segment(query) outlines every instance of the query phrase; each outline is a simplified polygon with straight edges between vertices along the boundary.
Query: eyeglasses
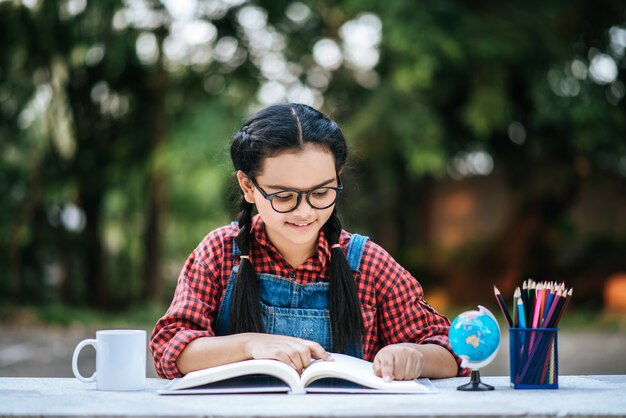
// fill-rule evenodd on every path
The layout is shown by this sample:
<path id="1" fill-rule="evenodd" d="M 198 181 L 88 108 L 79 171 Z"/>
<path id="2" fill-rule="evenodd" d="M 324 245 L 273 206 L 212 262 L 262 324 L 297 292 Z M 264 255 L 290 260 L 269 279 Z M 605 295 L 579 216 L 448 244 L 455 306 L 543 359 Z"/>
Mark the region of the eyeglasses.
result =
<path id="1" fill-rule="evenodd" d="M 334 204 L 343 187 L 341 180 L 337 174 L 338 187 L 334 187 L 324 186 L 304 191 L 290 190 L 284 190 L 274 193 L 269 194 L 259 186 L 253 178 L 249 177 L 252 183 L 267 200 L 269 200 L 272 207 L 276 212 L 285 213 L 295 210 L 300 204 L 304 194 L 309 205 L 315 209 L 324 209 L 328 208 Z"/>

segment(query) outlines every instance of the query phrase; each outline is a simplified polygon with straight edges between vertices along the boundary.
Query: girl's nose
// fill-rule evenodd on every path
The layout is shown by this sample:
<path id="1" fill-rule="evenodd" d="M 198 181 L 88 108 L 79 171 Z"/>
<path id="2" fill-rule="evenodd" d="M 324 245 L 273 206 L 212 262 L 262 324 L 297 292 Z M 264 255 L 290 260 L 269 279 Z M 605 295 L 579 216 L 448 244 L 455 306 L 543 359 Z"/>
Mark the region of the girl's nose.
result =
<path id="1" fill-rule="evenodd" d="M 305 196 L 303 196 L 300 203 L 294 211 L 295 214 L 298 214 L 304 218 L 308 216 L 313 213 L 315 209 L 310 205 Z"/>

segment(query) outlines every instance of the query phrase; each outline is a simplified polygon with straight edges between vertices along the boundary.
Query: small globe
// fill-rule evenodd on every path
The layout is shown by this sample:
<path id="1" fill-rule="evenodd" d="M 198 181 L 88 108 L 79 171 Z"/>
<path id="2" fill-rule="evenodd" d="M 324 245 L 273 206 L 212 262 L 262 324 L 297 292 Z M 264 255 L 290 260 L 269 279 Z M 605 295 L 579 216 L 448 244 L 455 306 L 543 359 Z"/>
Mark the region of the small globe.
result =
<path id="1" fill-rule="evenodd" d="M 485 366 L 491 362 L 496 356 L 500 343 L 500 331 L 498 323 L 493 314 L 487 309 L 478 305 L 478 310 L 474 310 L 463 312 L 455 318 L 450 327 L 449 334 L 450 343 L 454 352 L 463 360 L 462 367 L 468 367 L 472 369 L 477 369 Z"/>

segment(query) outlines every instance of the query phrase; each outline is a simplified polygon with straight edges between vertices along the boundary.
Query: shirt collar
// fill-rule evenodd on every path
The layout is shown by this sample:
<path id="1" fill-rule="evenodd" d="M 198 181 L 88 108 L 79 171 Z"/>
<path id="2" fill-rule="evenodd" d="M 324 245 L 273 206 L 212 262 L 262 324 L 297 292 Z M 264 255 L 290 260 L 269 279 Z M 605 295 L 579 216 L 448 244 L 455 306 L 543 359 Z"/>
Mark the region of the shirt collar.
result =
<path id="1" fill-rule="evenodd" d="M 267 248 L 272 253 L 282 258 L 282 256 L 271 242 L 268 237 L 264 222 L 258 214 L 253 217 L 251 230 L 251 234 L 258 243 L 260 245 Z M 330 246 L 325 236 L 324 230 L 319 232 L 316 247 L 316 256 L 323 269 L 325 268 L 327 263 L 330 259 L 331 255 Z M 310 263 L 305 262 L 303 266 Z"/>

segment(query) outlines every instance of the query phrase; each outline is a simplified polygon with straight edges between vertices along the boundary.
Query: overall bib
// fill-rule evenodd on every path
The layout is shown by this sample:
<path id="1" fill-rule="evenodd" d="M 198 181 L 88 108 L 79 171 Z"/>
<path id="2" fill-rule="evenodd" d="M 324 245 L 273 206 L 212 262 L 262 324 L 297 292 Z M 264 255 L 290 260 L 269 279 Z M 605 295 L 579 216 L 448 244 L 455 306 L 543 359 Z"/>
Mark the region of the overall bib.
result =
<path id="1" fill-rule="evenodd" d="M 291 336 L 317 342 L 326 350 L 332 352 L 334 347 L 332 337 L 328 305 L 329 301 L 328 293 L 329 283 L 325 282 L 317 282 L 305 284 L 299 284 L 291 279 L 269 274 L 258 274 L 260 298 L 265 333 Z M 231 273 L 219 309 L 215 327 L 216 335 L 229 335 L 229 330 L 231 306 L 234 286 L 239 265 L 235 265 Z M 352 234 L 349 244 L 346 257 L 351 269 L 358 272 L 365 243 L 368 238 L 357 234 Z M 352 344 L 344 353 L 355 357 L 363 358 L 362 344 Z M 241 251 L 234 242 L 232 255 L 239 256 Z"/>

